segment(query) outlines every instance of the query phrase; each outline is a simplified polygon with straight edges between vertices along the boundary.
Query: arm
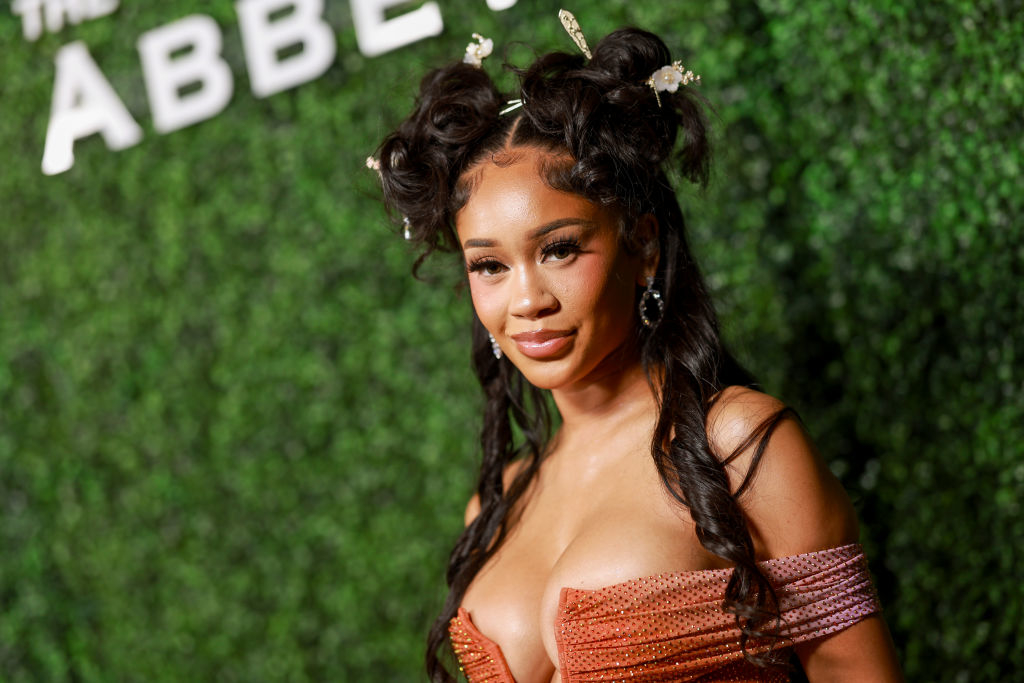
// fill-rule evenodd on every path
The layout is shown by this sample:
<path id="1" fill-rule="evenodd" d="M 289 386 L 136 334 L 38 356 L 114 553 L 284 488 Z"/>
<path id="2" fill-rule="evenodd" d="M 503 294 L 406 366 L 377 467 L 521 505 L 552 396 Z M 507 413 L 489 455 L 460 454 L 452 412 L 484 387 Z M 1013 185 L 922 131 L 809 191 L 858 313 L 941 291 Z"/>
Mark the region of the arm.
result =
<path id="1" fill-rule="evenodd" d="M 809 681 L 816 683 L 820 681 L 845 682 L 899 682 L 903 680 L 890 634 L 881 615 L 875 614 L 842 631 L 795 646 L 795 650 L 803 666 Z"/>
<path id="2" fill-rule="evenodd" d="M 858 540 L 858 527 L 853 508 L 841 485 L 827 467 L 797 420 L 786 419 L 773 431 L 752 483 L 738 500 L 746 515 L 758 558 L 782 557 L 844 545 Z M 876 681 L 885 682 L 902 680 L 894 647 L 884 620 L 876 614 L 844 630 L 794 646 L 810 682 Z M 712 449 L 724 460 L 760 422 L 784 407 L 777 399 L 752 390 L 732 386 L 725 391 L 708 416 L 708 434 Z M 734 491 L 743 479 L 751 463 L 754 448 L 749 448 L 726 467 Z"/>

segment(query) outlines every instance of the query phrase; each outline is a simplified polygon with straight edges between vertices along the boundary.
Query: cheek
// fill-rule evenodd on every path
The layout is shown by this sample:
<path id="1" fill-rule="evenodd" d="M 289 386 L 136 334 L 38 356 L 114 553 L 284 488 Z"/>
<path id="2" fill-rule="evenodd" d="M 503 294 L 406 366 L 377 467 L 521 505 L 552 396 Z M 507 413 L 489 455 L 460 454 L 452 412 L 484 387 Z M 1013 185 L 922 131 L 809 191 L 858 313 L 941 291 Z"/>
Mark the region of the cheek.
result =
<path id="1" fill-rule="evenodd" d="M 503 315 L 503 305 L 499 293 L 499 288 L 482 284 L 471 279 L 469 284 L 472 303 L 477 316 L 487 329 L 495 331 L 502 329 L 501 322 Z"/>
<path id="2" fill-rule="evenodd" d="M 632 306 L 633 285 L 630 279 L 624 275 L 621 269 L 600 259 L 587 259 L 575 273 L 574 294 L 574 306 L 582 313 L 590 310 L 598 318 L 611 318 L 614 323 L 621 324 L 625 308 Z"/>

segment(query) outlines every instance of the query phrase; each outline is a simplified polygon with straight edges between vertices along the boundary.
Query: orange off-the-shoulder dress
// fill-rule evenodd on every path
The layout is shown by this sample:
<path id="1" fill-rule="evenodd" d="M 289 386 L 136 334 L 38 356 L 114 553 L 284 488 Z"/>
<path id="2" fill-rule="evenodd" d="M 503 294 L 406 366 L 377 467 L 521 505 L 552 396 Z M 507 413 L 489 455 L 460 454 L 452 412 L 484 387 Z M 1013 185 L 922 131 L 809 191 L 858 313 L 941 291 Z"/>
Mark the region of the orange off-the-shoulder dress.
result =
<path id="1" fill-rule="evenodd" d="M 555 627 L 561 679 L 564 683 L 631 681 L 647 683 L 674 681 L 726 682 L 739 681 L 787 681 L 787 674 L 759 668 L 744 660 L 734 616 L 722 610 L 721 605 L 732 569 L 669 573 L 635 579 L 594 590 L 562 588 Z M 770 560 L 759 564 L 775 588 L 783 621 L 781 633 L 790 646 L 840 631 L 880 610 L 861 545 L 852 544 L 826 550 Z M 515 683 L 499 646 L 478 631 L 462 608 L 448 628 L 461 668 L 471 683 Z M 769 644 L 750 642 L 748 652 L 765 652 Z"/>

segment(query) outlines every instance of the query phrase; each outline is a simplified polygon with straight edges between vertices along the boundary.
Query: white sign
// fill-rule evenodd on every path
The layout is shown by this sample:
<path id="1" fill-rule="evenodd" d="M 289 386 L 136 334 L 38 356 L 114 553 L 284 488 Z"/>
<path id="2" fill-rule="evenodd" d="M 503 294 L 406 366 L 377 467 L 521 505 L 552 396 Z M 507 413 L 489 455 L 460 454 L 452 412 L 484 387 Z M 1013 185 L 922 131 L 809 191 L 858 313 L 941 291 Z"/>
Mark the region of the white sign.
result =
<path id="1" fill-rule="evenodd" d="M 142 130 L 129 113 L 90 55 L 85 45 L 79 41 L 61 48 L 56 57 L 56 71 L 50 120 L 48 125 L 42 165 L 43 172 L 49 176 L 72 168 L 73 162 L 73 145 L 75 140 L 99 132 L 110 150 L 120 150 L 138 143 L 142 138 Z"/>
<path id="2" fill-rule="evenodd" d="M 141 60 L 145 83 L 155 128 L 160 133 L 168 133 L 215 116 L 227 106 L 233 91 L 233 77 L 228 65 L 221 57 L 222 35 L 215 21 L 205 15 L 193 15 L 144 33 L 139 39 L 137 45 Z M 179 95 L 180 89 L 192 84 L 200 84 L 200 88 L 185 95 Z M 181 55 L 172 60 L 171 55 L 180 51 Z"/>
<path id="3" fill-rule="evenodd" d="M 263 98 L 318 78 L 332 65 L 336 52 L 336 39 L 331 27 L 322 20 L 323 0 L 240 0 L 236 5 L 252 91 L 255 96 Z M 296 44 L 302 44 L 302 51 L 282 60 L 277 57 L 278 51 Z M 271 22 L 271 15 L 294 5 L 294 12 Z"/>
<path id="4" fill-rule="evenodd" d="M 146 91 L 156 132 L 165 134 L 211 118 L 225 109 L 234 93 L 234 77 L 221 54 L 223 35 L 217 23 L 208 15 L 194 14 L 142 33 L 137 43 Z M 317 79 L 330 68 L 336 56 L 337 42 L 333 29 L 323 18 L 324 0 L 237 0 L 235 6 L 252 94 L 260 99 Z M 83 43 L 78 40 L 61 48 L 56 55 L 54 86 L 41 170 L 49 176 L 69 170 L 74 164 L 73 146 L 76 140 L 99 132 L 110 150 L 119 150 L 137 144 L 144 135 Z M 350 0 L 359 51 L 366 56 L 375 56 L 441 33 L 444 27 L 438 3 L 429 0 L 416 9 L 388 19 L 385 10 L 405 4 L 405 0 Z M 21 17 L 25 39 L 36 40 L 44 29 L 53 32 L 63 29 L 65 19 L 73 24 L 113 13 L 119 0 L 13 0 L 12 12 Z M 486 0 L 493 11 L 512 7 L 517 0 Z"/>
<path id="5" fill-rule="evenodd" d="M 27 40 L 34 41 L 40 37 L 45 24 L 46 30 L 52 33 L 60 31 L 64 26 L 65 18 L 69 24 L 78 24 L 86 20 L 93 19 L 111 14 L 118 8 L 119 0 L 13 0 L 11 8 L 13 14 L 22 18 L 23 35 Z"/>
<path id="6" fill-rule="evenodd" d="M 352 2 L 352 14 L 356 29 L 356 38 L 361 52 L 367 56 L 376 56 L 421 39 L 440 34 L 443 28 L 442 16 L 436 2 L 428 2 L 418 9 L 389 20 L 385 19 L 385 10 L 389 7 L 400 4 L 404 0 L 363 0 Z"/>

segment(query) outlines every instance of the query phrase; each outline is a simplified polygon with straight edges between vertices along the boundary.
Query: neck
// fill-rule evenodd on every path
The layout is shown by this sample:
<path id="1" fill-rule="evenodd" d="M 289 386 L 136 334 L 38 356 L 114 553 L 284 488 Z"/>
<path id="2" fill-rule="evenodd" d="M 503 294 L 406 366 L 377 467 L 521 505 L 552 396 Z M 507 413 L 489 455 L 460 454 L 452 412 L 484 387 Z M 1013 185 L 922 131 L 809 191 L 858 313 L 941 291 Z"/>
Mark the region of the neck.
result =
<path id="1" fill-rule="evenodd" d="M 656 400 L 638 357 L 633 357 L 627 362 L 616 363 L 613 367 L 599 367 L 585 380 L 572 386 L 551 391 L 562 420 L 561 437 L 584 433 L 594 434 L 613 429 L 623 421 L 633 419 L 639 414 L 656 414 Z"/>

